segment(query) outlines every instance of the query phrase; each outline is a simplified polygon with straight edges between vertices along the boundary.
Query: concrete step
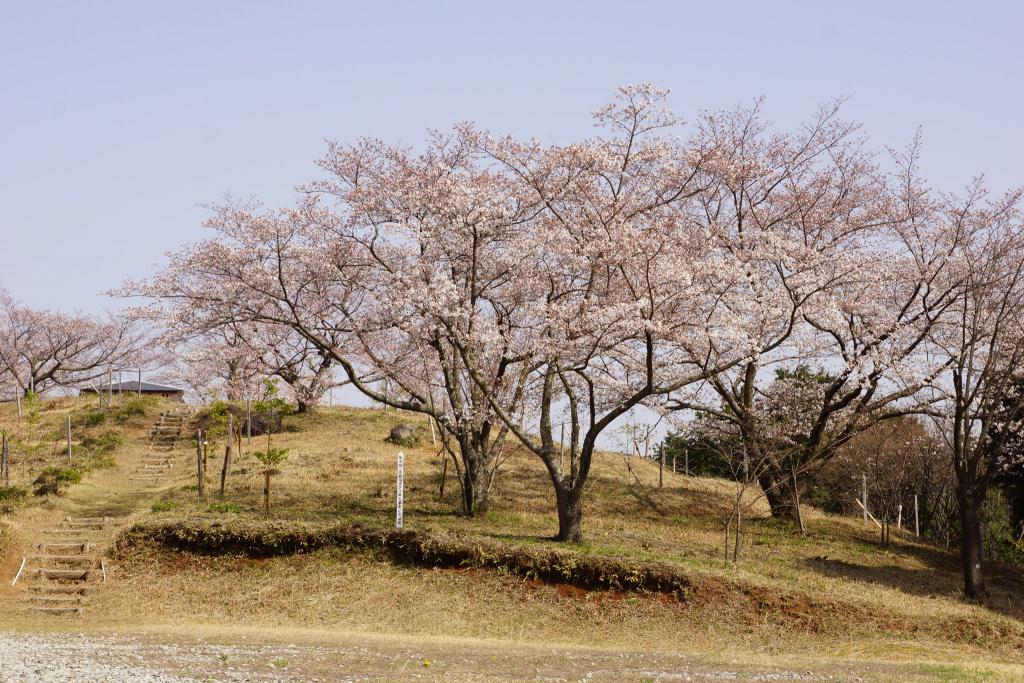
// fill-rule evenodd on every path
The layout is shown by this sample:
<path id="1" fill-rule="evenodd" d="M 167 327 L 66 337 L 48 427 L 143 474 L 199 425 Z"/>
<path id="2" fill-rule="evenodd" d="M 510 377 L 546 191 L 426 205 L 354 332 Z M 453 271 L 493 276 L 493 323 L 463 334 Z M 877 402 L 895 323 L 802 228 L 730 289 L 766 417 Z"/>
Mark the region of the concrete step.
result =
<path id="1" fill-rule="evenodd" d="M 30 575 L 49 580 L 84 581 L 90 577 L 90 570 L 82 570 L 37 568 L 33 568 L 29 570 Z"/>
<path id="2" fill-rule="evenodd" d="M 93 529 L 65 528 L 51 528 L 49 529 L 43 529 L 41 533 L 49 535 L 58 535 L 64 537 L 78 537 L 89 534 Z"/>
<path id="3" fill-rule="evenodd" d="M 29 609 L 36 612 L 59 615 L 78 614 L 82 613 L 82 607 L 53 607 L 31 606 Z"/>
<path id="4" fill-rule="evenodd" d="M 64 522 L 79 524 L 104 524 L 110 520 L 106 517 L 69 517 L 64 518 Z"/>

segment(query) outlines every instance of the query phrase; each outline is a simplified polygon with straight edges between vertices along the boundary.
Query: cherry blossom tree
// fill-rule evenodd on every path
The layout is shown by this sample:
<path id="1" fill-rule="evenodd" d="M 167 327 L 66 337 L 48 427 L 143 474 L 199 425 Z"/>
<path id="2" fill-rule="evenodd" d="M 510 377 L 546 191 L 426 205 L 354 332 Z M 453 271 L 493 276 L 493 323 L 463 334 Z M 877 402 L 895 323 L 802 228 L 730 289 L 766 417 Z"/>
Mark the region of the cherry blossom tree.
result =
<path id="1" fill-rule="evenodd" d="M 41 394 L 54 388 L 79 388 L 105 377 L 112 366 L 138 366 L 144 362 L 144 338 L 137 325 L 128 319 L 120 320 L 112 316 L 101 318 L 84 315 L 32 309 L 17 302 L 4 292 L 0 292 L 0 376 L 25 396 L 31 391 Z"/>
<path id="2" fill-rule="evenodd" d="M 621 87 L 616 100 L 594 114 L 602 134 L 577 144 L 549 146 L 480 134 L 480 146 L 524 185 L 528 202 L 541 209 L 529 226 L 533 236 L 515 271 L 515 280 L 529 289 L 531 305 L 518 310 L 519 318 L 511 327 L 505 361 L 527 380 L 530 429 L 522 417 L 494 400 L 491 385 L 474 373 L 505 425 L 544 463 L 554 490 L 559 523 L 558 541 L 582 540 L 583 499 L 599 437 L 615 421 L 644 402 L 711 376 L 741 356 L 710 353 L 709 331 L 726 327 L 720 302 L 729 298 L 739 277 L 738 263 L 726 252 L 707 248 L 706 234 L 689 219 L 702 188 L 699 178 L 705 154 L 688 148 L 668 134 L 678 122 L 664 106 L 667 92 L 648 85 Z M 554 437 L 559 421 L 568 425 L 567 465 L 562 464 L 560 439 Z M 468 348 L 460 350 L 470 368 L 478 364 Z"/>
<path id="3" fill-rule="evenodd" d="M 527 240 L 518 226 L 529 219 L 530 208 L 520 202 L 507 178 L 489 172 L 467 143 L 467 131 L 458 129 L 449 135 L 434 134 L 422 154 L 367 139 L 349 147 L 332 144 L 321 164 L 329 176 L 312 189 L 335 206 L 327 210 L 316 197 L 306 197 L 295 209 L 259 213 L 246 206 L 221 206 L 208 223 L 218 236 L 174 256 L 171 268 L 139 292 L 161 298 L 161 281 L 175 281 L 175 296 L 228 319 L 287 326 L 340 366 L 354 387 L 377 402 L 429 415 L 439 426 L 443 443 L 456 456 L 465 514 L 484 510 L 508 429 L 494 415 L 487 398 L 470 377 L 452 337 L 471 345 L 497 392 L 507 395 L 504 405 L 514 405 L 522 396 L 522 379 L 509 376 L 494 329 L 510 320 L 509 310 L 520 304 L 513 298 L 499 301 L 493 293 L 504 285 Z"/>
<path id="4" fill-rule="evenodd" d="M 759 478 L 774 515 L 791 517 L 803 528 L 799 505 L 802 473 L 812 474 L 855 434 L 882 420 L 900 416 L 919 407 L 914 399 L 939 368 L 927 358 L 927 333 L 954 299 L 954 289 L 943 281 L 947 244 L 923 228 L 911 156 L 891 178 L 878 171 L 852 125 L 838 121 L 838 104 L 823 108 L 800 135 L 769 135 L 755 108 L 706 117 L 702 127 L 705 146 L 719 151 L 720 164 L 708 168 L 711 190 L 703 194 L 705 219 L 718 229 L 719 240 L 748 262 L 749 302 L 734 342 L 749 351 L 744 361 L 711 378 L 701 394 L 676 398 L 668 408 L 703 412 L 734 424 L 754 461 L 760 464 Z M 811 382 L 794 370 L 814 364 L 823 369 Z"/>
<path id="5" fill-rule="evenodd" d="M 1015 444 L 1024 428 L 1024 401 L 1020 401 L 1024 362 L 1024 223 L 1020 212 L 1021 190 L 993 199 L 977 180 L 962 197 L 946 196 L 936 206 L 936 217 L 957 240 L 950 257 L 953 279 L 960 293 L 944 324 L 931 331 L 937 353 L 948 361 L 946 370 L 932 386 L 942 409 L 936 422 L 944 438 L 956 477 L 961 529 L 961 553 L 966 597 L 977 600 L 986 594 L 983 566 L 983 545 L 980 509 L 996 476 L 1024 464 L 1024 455 Z"/>

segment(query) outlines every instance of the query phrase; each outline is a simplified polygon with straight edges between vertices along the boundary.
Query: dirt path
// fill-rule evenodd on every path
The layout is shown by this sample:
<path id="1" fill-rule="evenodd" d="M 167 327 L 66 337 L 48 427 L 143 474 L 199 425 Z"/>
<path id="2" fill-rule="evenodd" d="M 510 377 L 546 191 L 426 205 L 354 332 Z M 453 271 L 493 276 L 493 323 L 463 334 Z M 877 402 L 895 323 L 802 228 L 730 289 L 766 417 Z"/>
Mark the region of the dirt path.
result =
<path id="1" fill-rule="evenodd" d="M 915 665 L 839 662 L 823 665 L 793 665 L 732 661 L 715 663 L 685 655 L 531 646 L 481 642 L 421 641 L 394 638 L 338 637 L 331 640 L 293 644 L 261 640 L 261 636 L 242 633 L 198 638 L 172 634 L 105 634 L 0 632 L 0 678 L 4 681 L 209 681 L 528 681 L 646 682 L 693 681 L 912 681 L 961 680 L 967 670 Z"/>
<path id="2" fill-rule="evenodd" d="M 99 558 L 119 530 L 148 510 L 160 489 L 173 481 L 174 472 L 159 481 L 138 482 L 135 475 L 153 453 L 146 432 L 135 428 L 116 453 L 116 467 L 91 472 L 81 482 L 70 487 L 64 495 L 50 498 L 44 505 L 30 508 L 18 513 L 17 526 L 22 548 L 10 556 L 0 575 L 6 579 L 0 587 L 0 611 L 13 615 L 42 607 L 51 611 L 85 609 L 94 601 L 103 599 L 105 571 Z M 87 577 L 79 580 L 80 593 L 87 598 L 73 598 L 64 595 L 71 587 L 66 585 L 70 580 L 61 580 L 61 587 L 53 589 L 48 578 L 40 578 L 33 570 L 40 568 L 55 570 L 85 570 Z M 28 558 L 16 586 L 11 585 L 11 576 L 17 573 L 22 556 Z M 184 460 L 181 450 L 166 455 L 177 461 Z M 88 526 L 88 529 L 65 530 L 69 525 Z M 100 522 L 95 525 L 85 525 L 82 520 Z M 67 550 L 71 545 L 79 546 L 77 550 Z M 50 596 L 55 591 L 61 595 Z"/>

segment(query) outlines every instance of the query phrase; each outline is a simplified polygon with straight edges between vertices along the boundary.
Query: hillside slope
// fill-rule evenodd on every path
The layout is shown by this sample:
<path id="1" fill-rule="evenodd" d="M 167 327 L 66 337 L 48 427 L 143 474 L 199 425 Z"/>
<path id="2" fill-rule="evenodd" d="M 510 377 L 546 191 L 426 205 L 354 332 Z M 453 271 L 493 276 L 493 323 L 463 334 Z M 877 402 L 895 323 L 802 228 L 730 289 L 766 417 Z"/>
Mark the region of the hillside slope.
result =
<path id="1" fill-rule="evenodd" d="M 48 515 L 104 509 L 121 517 L 120 529 L 158 527 L 218 531 L 339 527 L 386 531 L 394 526 L 395 447 L 383 441 L 392 426 L 404 421 L 420 426 L 421 446 L 406 449 L 405 529 L 428 541 L 478 548 L 476 556 L 497 549 L 543 558 L 551 554 L 626 567 L 663 566 L 693 587 L 684 594 L 585 589 L 567 573 L 565 581 L 546 580 L 474 562 L 460 567 L 404 562 L 381 549 L 331 545 L 307 553 L 266 557 L 232 553 L 194 553 L 153 542 L 123 544 L 114 556 L 109 587 L 73 628 L 186 629 L 198 623 L 214 629 L 272 628 L 278 633 L 404 634 L 413 638 L 476 639 L 739 657 L 743 661 L 809 660 L 943 662 L 933 673 L 940 679 L 959 680 L 967 662 L 978 662 L 1008 678 L 1024 663 L 1023 581 L 1016 567 L 992 567 L 992 600 L 987 606 L 962 603 L 955 554 L 901 537 L 889 548 L 878 547 L 874 532 L 859 521 L 807 511 L 809 532 L 804 538 L 764 515 L 748 523 L 742 562 L 735 566 L 722 561 L 722 518 L 731 490 L 728 482 L 666 474 L 665 488 L 658 490 L 657 464 L 630 460 L 631 475 L 620 454 L 602 454 L 597 458 L 585 508 L 585 544 L 569 547 L 548 541 L 556 526 L 551 490 L 539 461 L 524 451 L 513 451 L 497 477 L 489 512 L 475 520 L 456 515 L 458 487 L 450 471 L 443 500 L 439 495 L 441 463 L 425 423 L 414 415 L 349 408 L 323 409 L 316 415 L 288 417 L 284 433 L 272 436 L 272 444 L 290 449 L 273 482 L 273 521 L 262 520 L 262 475 L 247 445 L 235 458 L 224 498 L 216 494 L 223 443 L 210 443 L 208 496 L 200 502 L 195 491 L 194 448 L 180 447 L 172 476 L 159 488 L 144 488 L 126 475 L 145 450 L 146 417 L 125 426 L 116 469 L 91 475 L 64 495 L 8 515 L 8 524 L 19 537 Z M 8 625 L 27 629 L 52 628 L 54 623 L 6 610 Z M 264 448 L 262 436 L 251 447 Z"/>

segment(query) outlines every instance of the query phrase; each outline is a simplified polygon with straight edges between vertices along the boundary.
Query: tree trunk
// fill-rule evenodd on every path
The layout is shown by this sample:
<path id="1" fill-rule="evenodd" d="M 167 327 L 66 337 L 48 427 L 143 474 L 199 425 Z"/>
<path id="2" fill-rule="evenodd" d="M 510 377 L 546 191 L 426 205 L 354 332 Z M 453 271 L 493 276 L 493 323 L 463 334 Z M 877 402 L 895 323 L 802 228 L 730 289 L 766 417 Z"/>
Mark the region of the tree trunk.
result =
<path id="1" fill-rule="evenodd" d="M 555 540 L 565 542 L 579 543 L 583 540 L 581 527 L 582 523 L 582 496 L 563 486 L 558 486 L 556 490 L 556 500 L 559 524 L 559 530 Z"/>
<path id="2" fill-rule="evenodd" d="M 964 580 L 964 590 L 967 598 L 973 600 L 979 600 L 987 595 L 982 567 L 983 551 L 983 539 L 980 514 L 980 502 L 969 495 L 960 495 L 960 516 L 962 532 L 961 552 Z"/>
<path id="3" fill-rule="evenodd" d="M 269 471 L 264 472 L 265 479 L 264 486 L 265 517 L 269 518 L 270 514 L 270 487 L 271 475 Z"/>
<path id="4" fill-rule="evenodd" d="M 484 513 L 488 508 L 490 484 L 492 480 L 492 470 L 493 463 L 485 462 L 484 452 L 469 443 L 460 446 L 462 465 L 462 474 L 461 483 L 462 495 L 461 500 L 463 514 L 469 517 L 474 517 Z"/>
<path id="5" fill-rule="evenodd" d="M 786 516 L 788 507 L 774 479 L 767 475 L 763 475 L 758 478 L 761 486 L 765 493 L 765 498 L 769 505 L 772 518 L 781 518 Z"/>
<path id="6" fill-rule="evenodd" d="M 794 485 L 793 478 L 787 472 L 765 471 L 758 475 L 757 480 L 763 490 L 771 511 L 771 517 L 778 519 L 787 519 L 793 522 L 802 533 L 804 529 L 799 508 L 799 496 L 796 490 L 799 482 Z"/>

